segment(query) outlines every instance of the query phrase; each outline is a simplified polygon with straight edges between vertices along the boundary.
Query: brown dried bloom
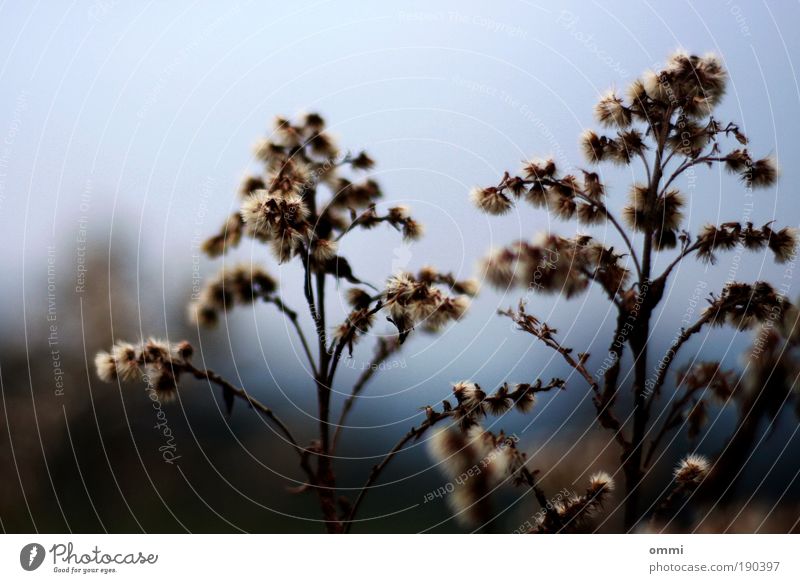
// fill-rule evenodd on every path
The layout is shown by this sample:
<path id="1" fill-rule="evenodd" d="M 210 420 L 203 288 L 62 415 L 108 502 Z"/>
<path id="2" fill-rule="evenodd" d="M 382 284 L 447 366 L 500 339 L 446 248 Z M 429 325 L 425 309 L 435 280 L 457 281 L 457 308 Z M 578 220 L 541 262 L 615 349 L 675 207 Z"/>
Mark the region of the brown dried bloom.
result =
<path id="1" fill-rule="evenodd" d="M 569 239 L 553 235 L 540 237 L 536 243 L 519 242 L 494 252 L 484 260 L 483 268 L 488 280 L 498 287 L 514 285 L 551 293 L 564 293 L 568 298 L 586 289 L 591 279 L 596 281 L 616 296 L 628 278 L 629 272 L 620 262 L 621 257 L 588 236 L 579 236 Z"/>
<path id="2" fill-rule="evenodd" d="M 776 161 L 773 158 L 767 157 L 752 162 L 747 169 L 743 172 L 742 177 L 746 184 L 753 188 L 765 188 L 774 185 L 778 177 L 778 170 Z"/>
<path id="3" fill-rule="evenodd" d="M 553 510 L 545 512 L 531 531 L 533 533 L 571 533 L 580 532 L 586 523 L 590 520 L 601 510 L 613 491 L 615 486 L 613 479 L 608 473 L 601 471 L 593 474 L 589 479 L 589 484 L 585 492 L 581 495 L 574 494 L 562 501 L 558 501 L 553 504 Z"/>
<path id="4" fill-rule="evenodd" d="M 630 109 L 626 107 L 622 99 L 621 99 L 612 92 L 603 95 L 595 107 L 595 115 L 598 121 L 604 126 L 609 127 L 626 128 L 631 122 L 631 113 Z"/>
<path id="5" fill-rule="evenodd" d="M 240 213 L 233 213 L 224 224 L 220 233 L 204 241 L 201 247 L 202 251 L 211 257 L 216 257 L 225 253 L 228 248 L 232 248 L 237 246 L 241 240 L 244 230 L 244 223 Z"/>
<path id="6" fill-rule="evenodd" d="M 384 306 L 390 313 L 390 320 L 397 328 L 402 341 L 415 326 L 422 325 L 433 332 L 449 322 L 461 319 L 470 303 L 465 296 L 449 297 L 436 285 L 442 285 L 454 291 L 458 283 L 449 276 L 433 275 L 430 267 L 424 269 L 416 276 L 409 272 L 402 272 L 390 277 L 382 294 Z"/>
<path id="7" fill-rule="evenodd" d="M 247 305 L 259 300 L 268 300 L 275 291 L 277 285 L 274 279 L 262 267 L 246 264 L 239 264 L 220 271 L 215 278 L 208 280 L 198 295 L 198 298 L 189 305 L 189 314 L 192 320 L 201 325 L 210 326 L 217 323 L 220 312 L 224 312 L 236 305 Z"/>
<path id="8" fill-rule="evenodd" d="M 709 401 L 699 393 L 708 388 L 718 401 L 742 400 L 735 375 L 719 371 L 718 363 L 692 369 L 680 379 L 684 394 L 667 407 L 664 416 L 656 414 L 660 390 L 668 377 L 667 372 L 679 349 L 705 326 L 727 324 L 742 328 L 766 327 L 793 318 L 793 307 L 767 283 L 729 283 L 695 322 L 682 326 L 652 375 L 651 338 L 672 271 L 690 256 L 714 263 L 717 252 L 736 249 L 770 250 L 778 263 L 794 260 L 797 237 L 793 229 L 733 222 L 704 226 L 696 235 L 685 229 L 686 198 L 676 187 L 685 173 L 720 163 L 754 189 L 773 185 L 779 174 L 773 158 L 753 158 L 747 148 L 749 141 L 735 122 L 722 123 L 711 114 L 726 93 L 727 73 L 718 58 L 677 52 L 661 67 L 632 82 L 625 97 L 610 92 L 601 97 L 594 114 L 607 135 L 589 128 L 580 135 L 580 149 L 590 163 L 636 164 L 629 174 L 639 176 L 619 217 L 599 173 L 582 170 L 583 180 L 561 172 L 553 161 L 530 161 L 518 175 L 505 171 L 497 183 L 472 193 L 483 210 L 497 215 L 523 200 L 565 221 L 576 217 L 582 225 L 601 225 L 612 232 L 613 244 L 599 243 L 590 235 L 563 237 L 549 233 L 530 241 L 516 241 L 491 252 L 482 265 L 486 278 L 497 287 L 519 286 L 529 292 L 558 293 L 570 298 L 597 282 L 616 310 L 616 324 L 608 354 L 597 374 L 585 366 L 588 352 L 575 353 L 555 338 L 556 330 L 526 311 L 522 301 L 518 310 L 500 311 L 561 356 L 591 388 L 598 424 L 612 432 L 621 451 L 626 485 L 625 524 L 629 530 L 641 521 L 638 487 L 669 433 L 685 426 L 690 438 L 697 437 L 707 424 Z M 581 508 L 581 496 L 560 503 L 557 512 L 549 512 L 541 531 L 561 531 L 573 508 Z M 630 413 L 616 414 L 617 396 L 627 381 L 633 385 L 635 407 Z M 501 394 L 491 404 L 484 398 L 478 410 L 502 411 L 507 405 Z M 623 369 L 621 362 L 628 349 L 635 365 L 630 371 Z M 741 447 L 733 462 L 746 458 L 746 449 Z M 675 248 L 674 257 L 657 258 Z M 744 431 L 745 439 L 755 440 L 753 432 Z M 631 415 L 632 425 L 619 421 Z"/>
<path id="9" fill-rule="evenodd" d="M 713 296 L 708 300 L 709 304 L 704 313 L 704 317 L 708 319 L 711 324 L 720 326 L 726 324 L 742 329 L 748 329 L 781 315 L 790 305 L 783 296 L 777 293 L 771 285 L 765 282 L 757 282 L 753 284 L 733 283 L 726 285 L 719 297 Z"/>
<path id="10" fill-rule="evenodd" d="M 447 501 L 459 522 L 466 526 L 480 526 L 491 518 L 490 494 L 502 483 L 524 470 L 525 456 L 516 449 L 516 438 L 508 437 L 503 433 L 494 434 L 477 425 L 473 425 L 465 432 L 452 427 L 442 429 L 433 434 L 428 442 L 429 453 L 441 467 L 445 475 L 449 480 L 443 491 L 449 493 Z"/>
<path id="11" fill-rule="evenodd" d="M 167 341 L 151 338 L 136 345 L 125 342 L 117 342 L 109 352 L 99 352 L 94 360 L 98 378 L 105 382 L 112 382 L 117 379 L 124 382 L 142 379 L 147 383 L 148 389 L 154 391 L 160 400 L 167 401 L 174 399 L 179 375 L 187 370 L 192 353 L 191 346 L 184 342 L 173 344 Z"/>
<path id="12" fill-rule="evenodd" d="M 472 190 L 471 197 L 474 203 L 483 211 L 494 215 L 501 215 L 507 213 L 513 206 L 512 201 L 498 189 L 494 187 L 489 187 L 483 188 L 477 187 Z"/>
<path id="13" fill-rule="evenodd" d="M 697 485 L 705 478 L 708 473 L 710 466 L 708 459 L 706 457 L 696 454 L 691 454 L 683 458 L 674 471 L 674 475 L 677 482 L 684 485 Z"/>

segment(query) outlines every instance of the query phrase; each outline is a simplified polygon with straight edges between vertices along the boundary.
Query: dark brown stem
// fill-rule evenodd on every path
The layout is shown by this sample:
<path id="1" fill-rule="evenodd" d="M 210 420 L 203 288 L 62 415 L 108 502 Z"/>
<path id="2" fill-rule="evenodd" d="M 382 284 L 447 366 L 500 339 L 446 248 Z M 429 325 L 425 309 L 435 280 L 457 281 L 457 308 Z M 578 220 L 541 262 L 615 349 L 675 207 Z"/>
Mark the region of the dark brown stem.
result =
<path id="1" fill-rule="evenodd" d="M 406 435 L 402 438 L 378 464 L 373 467 L 365 484 L 360 490 L 348 516 L 345 521 L 344 532 L 347 533 L 351 530 L 354 518 L 367 493 L 371 488 L 383 470 L 391 461 L 403 448 L 409 441 L 420 438 L 426 431 L 440 421 L 453 415 L 455 411 L 441 412 L 441 413 L 430 410 L 428 419 L 417 427 L 412 427 Z"/>
<path id="2" fill-rule="evenodd" d="M 670 367 L 682 346 L 695 334 L 699 332 L 706 323 L 713 317 L 714 313 L 709 311 L 691 326 L 683 329 L 662 358 L 659 364 L 659 371 L 650 391 L 648 405 L 648 410 L 652 409 L 652 404 L 657 397 L 664 383 Z"/>
<path id="3" fill-rule="evenodd" d="M 648 220 L 645 224 L 642 257 L 642 268 L 639 283 L 639 293 L 642 298 L 639 302 L 637 311 L 630 316 L 634 319 L 632 331 L 629 339 L 634 357 L 634 384 L 633 425 L 630 450 L 623 452 L 621 459 L 626 482 L 626 495 L 624 507 L 624 522 L 626 530 L 632 529 L 639 520 L 639 487 L 643 476 L 642 471 L 643 443 L 645 438 L 649 414 L 646 406 L 647 396 L 646 390 L 648 347 L 651 314 L 653 309 L 659 302 L 663 293 L 663 286 L 653 285 L 651 278 L 654 227 Z M 649 185 L 646 203 L 646 214 L 650 217 L 658 195 L 663 172 L 663 157 L 665 145 L 671 126 L 671 120 L 674 109 L 671 104 L 666 111 L 660 125 L 661 132 L 656 132 L 656 151 L 654 156 L 653 171 Z"/>
<path id="4" fill-rule="evenodd" d="M 663 423 L 659 432 L 651 442 L 647 455 L 645 457 L 643 465 L 644 468 L 649 468 L 653 457 L 663 439 L 669 431 L 675 427 L 676 422 L 680 421 L 680 414 L 686 405 L 690 402 L 693 392 L 687 390 L 686 394 L 681 398 L 673 402 L 669 412 Z"/>
<path id="5" fill-rule="evenodd" d="M 270 420 L 286 438 L 301 458 L 301 462 L 308 457 L 309 451 L 299 445 L 286 424 L 276 416 L 273 410 L 250 395 L 243 389 L 232 384 L 211 369 L 199 369 L 190 363 L 184 362 L 179 366 L 198 379 L 205 379 L 216 384 L 229 393 L 245 401 L 254 409 Z M 313 472 L 307 464 L 301 463 L 313 485 L 316 481 Z"/>
<path id="6" fill-rule="evenodd" d="M 610 406 L 605 400 L 597 380 L 586 368 L 582 361 L 576 360 L 572 355 L 572 350 L 561 345 L 549 332 L 545 334 L 541 330 L 529 325 L 527 313 L 520 312 L 516 314 L 510 310 L 506 311 L 500 311 L 500 314 L 511 318 L 522 330 L 531 334 L 561 355 L 565 362 L 583 377 L 593 392 L 593 402 L 595 406 L 599 423 L 613 432 L 615 439 L 626 451 L 629 445 L 624 436 L 620 422 L 615 416 Z"/>
<path id="7" fill-rule="evenodd" d="M 286 315 L 289 320 L 293 325 L 301 342 L 304 351 L 313 374 L 316 375 L 317 373 L 316 365 L 305 335 L 300 326 L 297 312 L 288 307 L 280 298 L 272 296 L 265 298 L 266 301 L 275 305 L 282 313 Z"/>
<path id="8" fill-rule="evenodd" d="M 328 380 L 328 371 L 330 360 L 330 355 L 326 349 L 325 330 L 325 313 L 324 309 L 325 293 L 325 274 L 316 274 L 317 308 L 319 330 L 318 334 L 320 342 L 320 360 L 316 380 L 319 414 L 320 442 L 321 451 L 318 457 L 318 466 L 317 473 L 320 486 L 318 492 L 322 510 L 328 532 L 333 533 L 342 533 L 342 524 L 339 518 L 336 503 L 336 484 L 331 455 L 330 438 L 330 410 L 331 386 Z M 310 272 L 306 277 L 310 292 Z"/>
<path id="9" fill-rule="evenodd" d="M 349 413 L 354 405 L 357 398 L 374 375 L 378 368 L 393 351 L 390 343 L 384 342 L 379 342 L 374 359 L 368 368 L 363 371 L 353 386 L 351 393 L 345 401 L 337 423 L 332 440 L 332 452 L 335 452 L 342 429 Z"/>
<path id="10" fill-rule="evenodd" d="M 699 248 L 699 244 L 697 242 L 693 244 L 686 246 L 678 256 L 671 262 L 660 276 L 656 280 L 660 285 L 664 286 L 672 270 L 687 256 Z"/>

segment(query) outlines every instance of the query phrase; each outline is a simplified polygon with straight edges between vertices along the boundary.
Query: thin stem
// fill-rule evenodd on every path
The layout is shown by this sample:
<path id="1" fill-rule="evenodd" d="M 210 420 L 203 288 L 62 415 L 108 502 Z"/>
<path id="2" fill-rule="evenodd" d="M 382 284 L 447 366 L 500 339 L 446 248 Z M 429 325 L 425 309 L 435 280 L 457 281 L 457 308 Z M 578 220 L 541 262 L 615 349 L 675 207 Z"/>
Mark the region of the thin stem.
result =
<path id="1" fill-rule="evenodd" d="M 634 262 L 638 276 L 641 277 L 641 268 L 639 258 L 629 237 L 618 220 L 608 208 L 606 205 L 590 196 L 586 193 L 579 190 L 574 190 L 578 197 L 588 203 L 599 207 L 618 232 L 622 238 Z"/>
<path id="2" fill-rule="evenodd" d="M 645 468 L 649 467 L 653 457 L 659 446 L 661 441 L 670 429 L 674 428 L 674 421 L 676 417 L 690 400 L 692 393 L 688 392 L 680 399 L 674 402 L 659 432 L 656 436 L 650 443 L 650 447 L 644 461 L 643 465 Z"/>
<path id="3" fill-rule="evenodd" d="M 270 420 L 283 434 L 300 457 L 302 462 L 307 457 L 310 452 L 304 448 L 300 446 L 288 427 L 273 411 L 273 410 L 250 395 L 243 389 L 232 384 L 217 373 L 210 369 L 200 369 L 187 362 L 180 364 L 184 370 L 198 379 L 205 379 L 216 384 L 233 395 L 247 402 L 252 408 L 260 413 Z M 315 483 L 315 478 L 308 464 L 301 464 L 311 480 L 311 484 Z"/>
<path id="4" fill-rule="evenodd" d="M 576 360 L 571 354 L 572 350 L 561 345 L 552 335 L 550 329 L 542 330 L 547 325 L 541 324 L 537 329 L 536 325 L 531 325 L 530 318 L 523 310 L 515 314 L 511 310 L 499 313 L 510 318 L 524 331 L 529 333 L 560 354 L 567 364 L 582 376 L 589 385 L 594 394 L 593 401 L 597 412 L 598 420 L 602 426 L 613 431 L 615 440 L 626 450 L 630 445 L 624 437 L 621 424 L 614 414 L 600 389 L 600 385 L 593 375 L 588 371 L 581 361 Z"/>
<path id="5" fill-rule="evenodd" d="M 646 294 L 636 313 L 634 326 L 628 339 L 634 358 L 634 383 L 633 426 L 629 448 L 623 451 L 621 459 L 625 477 L 627 494 L 624 505 L 624 522 L 626 529 L 631 529 L 639 519 L 639 488 L 642 478 L 642 466 L 643 444 L 649 418 L 647 406 L 646 388 L 648 345 L 652 310 L 658 303 L 663 292 L 651 283 L 651 275 L 653 248 L 653 227 L 648 220 L 645 225 L 642 255 L 642 267 L 639 283 L 639 294 Z M 663 172 L 663 158 L 666 141 L 672 126 L 671 121 L 675 108 L 670 104 L 661 120 L 661 131 L 655 135 L 657 147 L 654 156 L 653 171 L 648 188 L 645 209 L 648 217 L 651 213 L 659 192 L 659 187 Z"/>
<path id="6" fill-rule="evenodd" d="M 673 181 L 680 175 L 689 168 L 701 163 L 714 162 L 724 162 L 728 160 L 727 156 L 704 156 L 693 159 L 688 159 L 679 166 L 676 169 L 670 176 L 661 190 L 662 195 L 666 191 Z"/>
<path id="7" fill-rule="evenodd" d="M 668 277 L 672 270 L 687 256 L 699 248 L 699 243 L 695 243 L 684 248 L 684 250 L 669 264 L 665 270 L 656 280 L 662 284 L 665 284 Z"/>
<path id="8" fill-rule="evenodd" d="M 304 293 L 310 313 L 314 322 L 320 348 L 320 360 L 325 350 L 324 326 L 321 326 L 319 315 L 317 311 L 312 289 L 311 274 L 308 258 L 303 254 L 304 276 Z M 323 371 L 317 370 L 321 373 Z"/>
<path id="9" fill-rule="evenodd" d="M 654 400 L 658 393 L 664 382 L 670 366 L 674 360 L 681 347 L 695 334 L 699 332 L 702 328 L 714 315 L 713 311 L 709 311 L 692 325 L 688 328 L 682 329 L 681 333 L 676 339 L 667 351 L 660 363 L 659 372 L 653 387 L 650 399 L 650 404 Z"/>
<path id="10" fill-rule="evenodd" d="M 611 212 L 602 202 L 571 185 L 571 187 L 576 196 L 585 202 L 593 205 L 599 207 L 621 236 L 633 260 L 636 267 L 637 275 L 641 276 L 641 271 L 640 260 L 630 239 L 615 216 Z M 538 182 L 547 185 L 553 185 L 561 182 L 557 179 L 522 180 L 522 184 L 529 185 Z M 508 173 L 503 181 L 498 187 L 503 191 L 506 187 L 505 182 L 508 178 Z"/>
<path id="11" fill-rule="evenodd" d="M 345 401 L 334 432 L 331 448 L 335 453 L 340 435 L 348 415 L 354 405 L 356 400 L 365 387 L 372 378 L 380 365 L 394 351 L 391 344 L 387 342 L 379 342 L 375 357 L 369 367 L 364 370 L 354 384 L 351 393 Z"/>
<path id="12" fill-rule="evenodd" d="M 651 180 L 651 171 L 649 163 L 646 156 L 645 157 L 644 151 L 641 150 L 637 153 L 640 158 L 646 171 L 647 180 L 648 184 Z"/>
<path id="13" fill-rule="evenodd" d="M 429 417 L 421 424 L 417 427 L 412 427 L 397 443 L 381 461 L 373 467 L 364 485 L 360 490 L 358 495 L 345 521 L 344 528 L 344 532 L 347 533 L 351 530 L 354 518 L 367 493 L 373 485 L 383 470 L 389 463 L 403 448 L 409 441 L 420 438 L 425 432 L 441 420 L 451 416 L 455 413 L 455 410 L 444 412 L 437 412 L 430 410 Z"/>
<path id="14" fill-rule="evenodd" d="M 300 340 L 309 364 L 315 377 L 317 373 L 316 365 L 305 335 L 299 324 L 298 316 L 297 312 L 287 306 L 279 297 L 266 297 L 265 301 L 274 305 L 284 314 L 285 314 L 293 325 Z"/>
<path id="15" fill-rule="evenodd" d="M 352 324 L 344 336 L 339 339 L 339 341 L 331 344 L 331 350 L 328 351 L 328 354 L 332 353 L 330 368 L 327 379 L 328 386 L 332 388 L 336 370 L 341 359 L 343 350 L 353 339 L 358 330 Z M 384 306 L 379 300 L 375 307 L 368 312 L 368 317 L 378 312 Z"/>
<path id="16" fill-rule="evenodd" d="M 630 253 L 634 263 L 638 277 L 641 279 L 642 275 L 642 271 L 639 259 L 635 251 L 631 241 L 627 234 L 613 214 L 603 205 L 604 211 L 606 216 L 616 229 L 623 239 Z"/>
<path id="17" fill-rule="evenodd" d="M 665 381 L 670 366 L 681 348 L 692 336 L 700 331 L 704 325 L 714 317 L 714 312 L 708 312 L 691 326 L 682 330 L 680 334 L 667 351 L 660 363 L 659 371 L 647 404 L 648 411 L 650 410 Z M 672 427 L 672 423 L 675 415 L 679 414 L 692 395 L 688 390 L 684 397 L 674 403 L 657 436 L 651 441 L 650 448 L 644 462 L 644 468 L 648 467 L 650 462 L 662 439 Z"/>
<path id="18" fill-rule="evenodd" d="M 329 424 L 330 410 L 331 382 L 329 370 L 330 354 L 325 348 L 325 313 L 324 308 L 325 274 L 316 274 L 316 282 L 318 306 L 317 311 L 321 329 L 320 338 L 321 348 L 319 372 L 317 385 L 319 394 L 321 443 L 323 456 L 327 457 L 330 452 L 330 429 Z"/>

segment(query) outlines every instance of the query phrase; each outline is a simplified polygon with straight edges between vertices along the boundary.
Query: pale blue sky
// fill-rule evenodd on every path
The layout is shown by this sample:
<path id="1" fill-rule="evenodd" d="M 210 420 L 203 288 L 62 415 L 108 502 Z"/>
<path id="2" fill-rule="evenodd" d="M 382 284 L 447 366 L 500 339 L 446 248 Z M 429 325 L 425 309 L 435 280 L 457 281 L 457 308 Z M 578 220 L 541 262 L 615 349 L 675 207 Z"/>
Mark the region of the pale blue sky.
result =
<path id="1" fill-rule="evenodd" d="M 2 295 L 11 330 L 18 330 L 23 276 L 29 296 L 40 292 L 48 244 L 56 246 L 60 274 L 75 271 L 78 226 L 85 227 L 91 244 L 119 252 L 137 265 L 147 288 L 140 290 L 147 309 L 157 314 L 163 309 L 163 295 L 191 293 L 192 236 L 210 234 L 233 208 L 238 181 L 250 164 L 250 145 L 267 127 L 272 116 L 313 109 L 324 113 L 344 148 L 367 148 L 378 161 L 376 171 L 391 202 L 408 202 L 429 228 L 425 240 L 406 250 L 390 230 L 352 238 L 351 249 L 366 249 L 375 256 L 353 260 L 359 274 L 378 282 L 400 263 L 413 268 L 429 262 L 468 276 L 488 248 L 550 228 L 569 235 L 575 225 L 549 222 L 543 212 L 530 209 L 491 221 L 473 209 L 466 198 L 471 185 L 491 183 L 525 157 L 551 154 L 565 165 L 580 165 L 576 137 L 593 124 L 590 110 L 598 94 L 612 86 L 621 89 L 646 68 L 657 65 L 675 48 L 720 54 L 731 74 L 731 86 L 719 116 L 739 122 L 751 139 L 753 152 L 777 155 L 783 175 L 776 189 L 756 193 L 753 221 L 800 224 L 798 149 L 800 103 L 794 64 L 800 54 L 800 5 L 796 2 L 564 2 L 561 9 L 531 2 L 404 2 L 401 8 L 378 2 L 211 2 L 129 3 L 99 0 L 92 2 L 0 2 L 0 240 L 4 280 Z M 413 404 L 435 401 L 448 390 L 447 381 L 473 376 L 490 386 L 506 377 L 534 375 L 552 358 L 493 315 L 495 306 L 513 304 L 521 293 L 499 294 L 486 288 L 467 321 L 447 332 L 439 342 L 418 338 L 409 345 L 411 366 L 397 373 L 397 384 L 414 387 Z M 689 209 L 692 224 L 742 219 L 746 201 L 736 181 L 714 170 L 699 172 Z M 537 300 L 530 309 L 544 315 L 555 309 L 553 320 L 576 344 L 611 324 L 599 293 L 572 300 Z M 663 342 L 669 341 L 698 281 L 725 280 L 734 260 L 724 257 L 710 272 L 699 266 L 682 270 L 669 304 Z M 736 266 L 736 278 L 782 280 L 784 268 L 751 254 Z M 618 202 L 631 176 L 616 169 L 605 176 Z M 289 348 L 277 342 L 271 360 L 293 357 Z M 270 314 L 258 314 L 267 329 L 281 324 Z M 713 344 L 719 353 L 728 350 L 729 332 Z M 239 356 L 243 364 L 260 364 L 258 352 Z M 202 275 L 216 272 L 217 263 L 203 260 Z M 800 284 L 793 284 L 789 295 L 800 295 Z M 170 327 L 184 315 L 171 313 Z M 288 296 L 300 289 L 289 282 Z"/>

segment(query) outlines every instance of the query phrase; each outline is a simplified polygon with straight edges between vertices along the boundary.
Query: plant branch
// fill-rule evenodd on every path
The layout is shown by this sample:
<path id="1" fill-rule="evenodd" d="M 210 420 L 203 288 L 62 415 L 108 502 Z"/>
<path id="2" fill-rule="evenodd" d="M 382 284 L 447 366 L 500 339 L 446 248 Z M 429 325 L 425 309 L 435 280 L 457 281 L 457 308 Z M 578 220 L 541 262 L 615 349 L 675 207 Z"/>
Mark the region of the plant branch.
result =
<path id="1" fill-rule="evenodd" d="M 293 325 L 301 342 L 301 343 L 309 364 L 314 375 L 317 375 L 316 365 L 305 335 L 299 324 L 298 316 L 297 312 L 287 306 L 279 297 L 269 296 L 264 300 L 274 305 L 288 318 Z"/>
<path id="2" fill-rule="evenodd" d="M 364 485 L 360 490 L 358 495 L 345 521 L 344 528 L 344 532 L 347 533 L 351 530 L 354 518 L 367 493 L 373 485 L 381 473 L 389 463 L 403 448 L 408 442 L 419 438 L 429 429 L 443 419 L 453 416 L 456 410 L 437 412 L 428 408 L 429 413 L 427 419 L 417 427 L 412 427 L 397 443 L 381 461 L 373 467 Z"/>
<path id="3" fill-rule="evenodd" d="M 656 281 L 665 284 L 668 277 L 672 270 L 687 256 L 699 248 L 699 242 L 694 242 L 696 243 L 686 246 L 678 256 L 670 263 L 662 274 L 658 277 Z"/>
<path id="4" fill-rule="evenodd" d="M 626 450 L 630 445 L 622 433 L 622 426 L 611 410 L 602 393 L 598 382 L 595 378 L 586 368 L 584 364 L 584 354 L 577 361 L 572 355 L 572 349 L 562 346 L 552 335 L 558 331 L 540 322 L 534 317 L 526 313 L 522 302 L 516 313 L 511 310 L 499 311 L 500 315 L 507 316 L 518 325 L 520 329 L 532 335 L 540 340 L 547 346 L 560 354 L 567 364 L 582 376 L 589 385 L 593 393 L 593 402 L 597 411 L 598 420 L 602 426 L 613 431 L 615 439 Z"/>
<path id="5" fill-rule="evenodd" d="M 639 258 L 628 235 L 614 215 L 603 204 L 604 213 L 609 220 L 621 236 L 627 247 L 630 253 L 636 269 L 637 275 L 641 280 L 642 272 Z"/>
<path id="6" fill-rule="evenodd" d="M 379 341 L 374 358 L 370 366 L 363 371 L 353 386 L 351 393 L 345 401 L 334 432 L 331 448 L 335 452 L 341 432 L 347 417 L 357 398 L 374 375 L 378 368 L 385 360 L 389 355 L 396 351 L 397 344 L 384 341 Z"/>
<path id="7" fill-rule="evenodd" d="M 701 163 L 720 162 L 724 162 L 728 160 L 728 156 L 712 156 L 702 156 L 692 159 L 688 159 L 678 166 L 674 172 L 669 177 L 660 192 L 663 194 L 676 178 L 688 169 L 696 165 Z"/>
<path id="8" fill-rule="evenodd" d="M 310 452 L 299 445 L 287 425 L 268 407 L 250 395 L 243 389 L 232 384 L 217 373 L 210 369 L 199 369 L 187 361 L 179 365 L 186 371 L 198 379 L 205 379 L 216 384 L 229 393 L 245 401 L 254 409 L 270 420 L 286 438 L 302 460 L 307 457 Z M 313 473 L 308 465 L 301 463 L 313 485 L 315 481 Z"/>
<path id="9" fill-rule="evenodd" d="M 648 408 L 650 408 L 653 401 L 657 396 L 666 378 L 670 366 L 674 360 L 682 346 L 695 334 L 699 332 L 702 328 L 714 315 L 714 311 L 709 311 L 691 326 L 687 328 L 683 328 L 678 336 L 662 358 L 659 364 L 659 371 L 656 379 L 653 385 L 649 401 Z"/>

